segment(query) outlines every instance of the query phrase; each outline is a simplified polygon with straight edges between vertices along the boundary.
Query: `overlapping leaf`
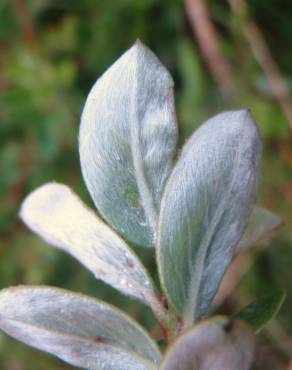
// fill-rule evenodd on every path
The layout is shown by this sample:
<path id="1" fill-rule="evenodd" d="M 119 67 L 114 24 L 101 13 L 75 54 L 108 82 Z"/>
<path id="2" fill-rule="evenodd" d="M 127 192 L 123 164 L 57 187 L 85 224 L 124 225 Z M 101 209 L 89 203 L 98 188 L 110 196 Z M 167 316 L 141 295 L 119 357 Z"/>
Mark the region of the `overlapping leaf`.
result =
<path id="1" fill-rule="evenodd" d="M 285 291 L 279 290 L 272 293 L 266 296 L 258 299 L 254 301 L 247 306 L 242 309 L 235 317 L 242 320 L 246 321 L 253 328 L 255 332 L 259 332 L 278 312 L 282 305 L 284 301 L 285 297 Z"/>
<path id="2" fill-rule="evenodd" d="M 241 370 L 249 370 L 253 359 L 254 345 L 254 338 L 251 330 L 245 323 L 238 321 L 231 321 L 227 318 L 217 317 L 210 320 L 201 322 L 179 338 L 169 350 L 159 370 Z"/>
<path id="3" fill-rule="evenodd" d="M 22 204 L 20 215 L 23 220 L 31 229 L 42 237 L 50 244 L 64 250 L 74 256 L 94 274 L 96 278 L 100 279 L 111 285 L 125 294 L 129 295 L 149 305 L 155 309 L 159 309 L 151 279 L 136 256 L 121 238 L 117 235 L 90 210 L 80 200 L 66 185 L 55 183 L 49 183 L 42 186 L 30 194 Z"/>
<path id="4" fill-rule="evenodd" d="M 67 362 L 78 367 L 95 370 L 103 369 L 112 370 L 154 370 L 160 359 L 160 355 L 154 343 L 140 326 L 120 311 L 104 303 L 94 299 L 58 289 L 46 287 L 18 287 L 4 290 L 0 294 L 0 328 L 11 336 L 29 345 L 57 356 Z"/>
<path id="5" fill-rule="evenodd" d="M 82 116 L 79 138 L 81 167 L 86 184 L 98 210 L 108 223 L 127 239 L 135 244 L 147 246 L 152 246 L 155 238 L 157 215 L 164 186 L 171 170 L 176 148 L 177 132 L 173 95 L 173 82 L 168 72 L 149 49 L 138 42 L 115 62 L 94 85 L 88 97 Z"/>
<path id="6" fill-rule="evenodd" d="M 281 218 L 270 211 L 264 208 L 258 207 L 254 207 L 252 212 L 246 229 L 244 233 L 242 238 L 236 248 L 238 253 L 243 251 L 255 243 L 261 240 L 270 236 L 275 230 L 281 226 L 282 222 Z"/>
<path id="7" fill-rule="evenodd" d="M 257 190 L 260 149 L 260 141 L 257 129 L 253 120 L 247 111 L 224 112 L 209 120 L 196 131 L 183 149 L 180 157 L 168 181 L 161 205 L 158 240 L 158 251 L 157 255 L 160 275 L 164 289 L 170 302 L 179 314 L 183 316 L 188 326 L 192 325 L 193 321 L 205 313 L 217 290 L 220 282 L 234 254 L 236 246 L 242 236 L 249 216 L 255 201 Z"/>

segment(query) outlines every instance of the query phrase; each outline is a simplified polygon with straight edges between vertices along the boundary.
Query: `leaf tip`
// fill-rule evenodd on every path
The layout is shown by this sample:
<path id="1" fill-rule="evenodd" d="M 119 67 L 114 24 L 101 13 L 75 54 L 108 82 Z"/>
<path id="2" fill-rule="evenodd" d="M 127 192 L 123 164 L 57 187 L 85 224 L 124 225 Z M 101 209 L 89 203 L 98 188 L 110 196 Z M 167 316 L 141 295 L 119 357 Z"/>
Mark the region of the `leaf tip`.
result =
<path id="1" fill-rule="evenodd" d="M 36 211 L 42 208 L 42 203 L 43 199 L 47 198 L 53 200 L 56 191 L 68 192 L 69 188 L 65 185 L 54 182 L 50 182 L 45 184 L 44 184 L 39 187 L 26 196 L 22 203 L 18 214 L 20 218 L 25 224 L 29 224 L 36 215 Z"/>
<path id="2" fill-rule="evenodd" d="M 141 40 L 140 38 L 137 38 L 134 44 L 134 46 L 139 47 L 144 46 L 144 45 Z"/>

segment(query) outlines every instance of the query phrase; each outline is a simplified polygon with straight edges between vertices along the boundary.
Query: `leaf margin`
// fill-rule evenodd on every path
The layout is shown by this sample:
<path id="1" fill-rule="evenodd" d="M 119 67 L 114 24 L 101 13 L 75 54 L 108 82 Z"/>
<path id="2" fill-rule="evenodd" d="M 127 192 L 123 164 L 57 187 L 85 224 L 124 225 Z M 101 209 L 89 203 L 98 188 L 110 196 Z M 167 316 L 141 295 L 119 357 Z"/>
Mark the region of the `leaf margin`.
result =
<path id="1" fill-rule="evenodd" d="M 241 309 L 238 313 L 234 315 L 234 319 L 239 319 L 248 323 L 252 327 L 256 334 L 260 332 L 268 323 L 269 321 L 273 320 L 280 310 L 284 302 L 286 297 L 286 293 L 284 289 L 276 289 L 273 293 L 265 295 L 253 301 L 246 306 Z M 265 318 L 260 318 L 258 321 L 257 317 L 254 317 L 254 312 L 249 312 L 252 310 L 260 310 L 263 307 Z M 271 303 L 273 307 L 264 307 L 262 306 L 269 303 L 268 301 L 274 299 Z M 258 312 L 255 313 L 258 314 Z"/>
<path id="2" fill-rule="evenodd" d="M 155 366 L 155 361 L 159 361 L 161 354 L 156 342 L 152 339 L 147 331 L 136 321 L 120 309 L 108 303 L 89 296 L 67 290 L 66 289 L 49 286 L 37 285 L 19 285 L 5 288 L 0 291 L 0 308 L 1 306 L 1 299 L 7 295 L 12 295 L 19 292 L 38 290 L 40 293 L 44 292 L 55 293 L 67 298 L 80 299 L 80 302 L 95 304 L 108 310 L 115 315 L 119 317 L 126 323 L 133 327 L 144 339 L 148 344 L 156 358 L 156 360 L 145 357 L 145 361 L 142 355 L 126 348 L 121 348 L 125 353 L 134 354 L 136 358 L 141 358 L 142 362 L 150 364 L 152 360 Z M 0 310 L 0 329 L 10 336 L 17 340 L 18 340 L 17 336 L 12 335 L 2 328 L 1 321 L 14 321 L 10 318 L 2 318 L 2 313 Z M 29 346 L 44 352 L 47 352 L 56 356 L 55 354 L 51 352 L 34 345 L 26 343 L 25 341 L 19 340 L 22 342 Z M 80 339 L 79 337 L 66 333 L 60 333 L 64 338 L 69 337 Z M 43 328 L 44 332 L 49 332 L 51 330 Z M 46 312 L 44 312 L 43 316 L 46 316 Z M 112 345 L 118 348 L 120 346 Z M 83 338 L 85 341 L 90 340 Z M 154 365 L 152 369 L 156 369 Z M 39 327 L 35 326 L 38 330 Z M 93 338 L 94 341 L 97 338 Z"/>

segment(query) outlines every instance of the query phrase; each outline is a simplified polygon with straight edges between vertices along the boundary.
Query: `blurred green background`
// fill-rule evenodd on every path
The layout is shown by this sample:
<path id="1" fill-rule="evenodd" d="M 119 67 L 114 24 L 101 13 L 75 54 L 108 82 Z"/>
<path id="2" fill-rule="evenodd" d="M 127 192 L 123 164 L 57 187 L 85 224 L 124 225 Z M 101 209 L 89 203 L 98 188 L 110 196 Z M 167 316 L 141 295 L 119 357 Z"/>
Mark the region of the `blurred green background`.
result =
<path id="1" fill-rule="evenodd" d="M 248 107 L 258 123 L 264 143 L 261 188 L 259 203 L 281 215 L 286 224 L 270 243 L 252 251 L 243 259 L 247 266 L 243 279 L 218 311 L 230 314 L 254 298 L 268 293 L 273 288 L 281 287 L 287 290 L 287 299 L 278 316 L 259 337 L 256 369 L 288 369 L 289 357 L 292 365 L 292 263 L 292 144 L 291 137 L 292 121 L 289 115 L 292 78 L 292 2 L 282 0 L 250 0 L 242 12 L 236 10 L 237 0 L 223 1 L 212 0 L 203 2 L 207 7 L 210 25 L 218 32 L 214 42 L 228 67 L 230 86 L 220 86 L 220 79 L 213 78 L 216 62 L 206 60 L 198 39 L 193 33 L 194 19 L 190 19 L 190 6 L 187 11 L 182 0 L 0 0 L 0 288 L 21 284 L 48 284 L 86 293 L 112 302 L 126 310 L 149 328 L 154 324 L 151 313 L 138 304 L 127 300 L 113 290 L 98 282 L 73 259 L 61 252 L 49 247 L 21 224 L 17 215 L 22 199 L 31 191 L 45 182 L 54 180 L 68 184 L 87 202 L 92 205 L 82 180 L 78 157 L 77 139 L 80 114 L 87 94 L 98 76 L 138 37 L 155 52 L 174 77 L 177 113 L 182 144 L 185 140 L 203 120 L 220 111 Z M 57 359 L 29 348 L 0 333 L 0 370 L 68 369 L 72 368 Z M 258 63 L 263 48 L 256 32 L 249 32 L 255 25 L 270 51 L 276 71 L 269 69 L 269 58 Z M 285 89 L 279 95 L 269 81 L 279 69 Z M 153 254 L 141 251 L 143 260 L 153 271 L 155 266 Z M 208 30 L 200 25 L 203 35 L 208 37 Z M 203 48 L 212 48 L 212 42 L 203 43 Z M 201 2 L 193 1 L 191 7 Z"/>

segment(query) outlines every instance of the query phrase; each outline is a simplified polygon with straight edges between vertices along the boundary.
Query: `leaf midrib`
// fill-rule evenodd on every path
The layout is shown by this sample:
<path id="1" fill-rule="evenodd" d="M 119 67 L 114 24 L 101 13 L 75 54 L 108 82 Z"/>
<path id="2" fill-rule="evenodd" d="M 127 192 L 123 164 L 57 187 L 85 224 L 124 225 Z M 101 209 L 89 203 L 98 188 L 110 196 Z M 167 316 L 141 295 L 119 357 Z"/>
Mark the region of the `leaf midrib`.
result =
<path id="1" fill-rule="evenodd" d="M 219 202 L 217 209 L 218 210 L 215 214 L 209 228 L 211 231 L 208 235 L 208 237 L 204 239 L 196 255 L 196 259 L 194 271 L 188 291 L 188 297 L 183 316 L 184 318 L 184 322 L 186 327 L 191 327 L 195 319 L 198 306 L 198 298 L 205 265 L 205 261 L 208 249 L 211 241 L 214 235 L 215 230 L 219 223 L 226 209 L 230 195 L 232 191 L 234 180 L 236 177 L 240 155 L 242 153 L 243 145 L 240 145 L 245 141 L 239 141 L 238 149 L 236 155 L 236 159 L 230 183 L 226 192 L 227 196 Z"/>
<path id="2" fill-rule="evenodd" d="M 93 341 L 97 338 L 92 338 L 92 339 L 79 336 L 71 334 L 55 331 L 40 327 L 40 326 L 27 323 L 17 319 L 6 318 L 2 318 L 2 321 L 12 322 L 12 326 L 14 321 L 17 324 L 26 328 L 32 328 L 41 332 L 50 334 L 53 336 L 58 336 L 58 337 L 70 340 L 70 339 L 82 342 L 87 343 L 93 344 L 97 346 L 102 346 L 102 343 L 98 344 Z M 115 343 L 112 343 L 108 341 L 104 345 L 113 347 L 117 349 L 122 352 L 129 354 L 129 356 L 133 357 L 142 364 L 146 366 L 150 369 L 156 370 L 155 363 L 142 356 L 141 355 L 123 347 Z M 50 352 L 45 350 L 43 351 Z M 33 346 L 33 344 L 30 345 Z M 36 347 L 39 348 L 41 347 Z"/>
<path id="3" fill-rule="evenodd" d="M 134 67 L 134 75 L 132 92 L 131 103 L 130 121 L 131 147 L 133 162 L 137 183 L 138 189 L 141 199 L 142 205 L 144 209 L 146 219 L 154 237 L 156 232 L 157 218 L 157 211 L 154 205 L 154 201 L 152 193 L 149 185 L 147 181 L 147 177 L 145 171 L 141 150 L 139 130 L 140 129 L 139 120 L 138 93 L 138 73 L 139 63 L 137 54 L 136 50 L 136 61 Z"/>

